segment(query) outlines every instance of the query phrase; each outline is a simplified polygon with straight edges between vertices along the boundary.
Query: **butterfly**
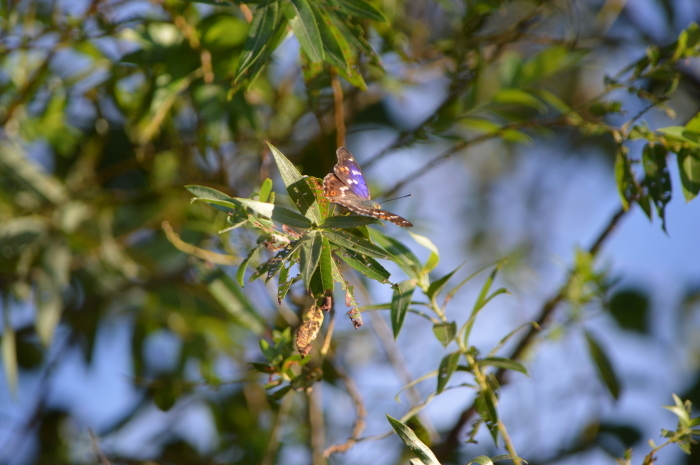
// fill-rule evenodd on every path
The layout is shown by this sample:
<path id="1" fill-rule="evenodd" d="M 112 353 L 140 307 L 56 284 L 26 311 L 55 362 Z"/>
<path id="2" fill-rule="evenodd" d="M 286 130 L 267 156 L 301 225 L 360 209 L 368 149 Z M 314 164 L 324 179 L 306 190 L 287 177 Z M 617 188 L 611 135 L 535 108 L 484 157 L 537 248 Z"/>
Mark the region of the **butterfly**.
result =
<path id="1" fill-rule="evenodd" d="M 358 214 L 389 221 L 401 227 L 413 227 L 412 223 L 397 215 L 383 210 L 379 204 L 371 200 L 367 184 L 359 166 L 349 151 L 343 147 L 339 147 L 336 152 L 338 162 L 334 167 L 333 172 L 326 175 L 323 181 L 324 194 L 330 201 Z"/>

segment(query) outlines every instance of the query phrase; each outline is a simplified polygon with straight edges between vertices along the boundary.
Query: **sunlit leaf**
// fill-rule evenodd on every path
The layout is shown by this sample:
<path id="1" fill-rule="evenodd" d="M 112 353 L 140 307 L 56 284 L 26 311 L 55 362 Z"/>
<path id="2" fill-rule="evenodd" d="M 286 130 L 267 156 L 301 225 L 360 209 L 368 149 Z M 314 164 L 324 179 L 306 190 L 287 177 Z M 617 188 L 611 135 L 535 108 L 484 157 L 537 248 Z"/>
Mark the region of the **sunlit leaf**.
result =
<path id="1" fill-rule="evenodd" d="M 360 254 L 369 256 L 375 258 L 386 259 L 390 258 L 387 252 L 383 249 L 373 244 L 367 240 L 348 233 L 344 231 L 340 231 L 324 230 L 322 234 L 330 241 L 341 247 L 352 250 Z"/>
<path id="2" fill-rule="evenodd" d="M 279 26 L 280 12 L 279 2 L 275 0 L 268 0 L 259 4 L 255 10 L 243 52 L 241 55 L 234 83 L 240 80 L 246 75 L 250 78 L 256 74 L 256 69 L 261 67 L 266 56 L 271 53 L 270 49 L 274 46 L 273 39 L 276 29 Z"/>
<path id="3" fill-rule="evenodd" d="M 479 360 L 479 364 L 485 366 L 496 366 L 496 367 L 520 372 L 526 375 L 528 374 L 527 369 L 518 361 L 506 358 L 498 357 L 487 357 Z"/>
<path id="4" fill-rule="evenodd" d="M 441 344 L 446 347 L 449 343 L 453 341 L 456 335 L 457 331 L 457 327 L 456 322 L 449 322 L 447 323 L 439 323 L 433 325 L 433 331 L 436 337 Z"/>
<path id="5" fill-rule="evenodd" d="M 588 346 L 590 356 L 595 364 L 599 376 L 604 385 L 605 385 L 613 398 L 618 399 L 620 392 L 620 385 L 614 369 L 607 355 L 602 347 L 590 332 L 586 331 L 585 335 Z"/>
<path id="6" fill-rule="evenodd" d="M 390 274 L 384 267 L 371 257 L 362 255 L 347 249 L 336 249 L 336 255 L 342 260 L 350 266 L 364 275 L 370 278 L 383 283 L 387 283 Z"/>
<path id="7" fill-rule="evenodd" d="M 440 463 L 428 446 L 423 443 L 408 426 L 387 414 L 387 418 L 393 428 L 399 437 L 410 450 L 417 455 L 420 460 L 426 465 L 440 465 Z"/>
<path id="8" fill-rule="evenodd" d="M 392 329 L 395 340 L 397 338 L 401 329 L 407 312 L 411 302 L 411 298 L 415 289 L 416 285 L 414 280 L 408 279 L 397 284 L 392 297 L 391 316 Z"/>
<path id="9" fill-rule="evenodd" d="M 700 192 L 700 150 L 687 149 L 683 148 L 677 154 L 677 160 L 682 188 L 686 202 L 694 199 Z"/>
<path id="10" fill-rule="evenodd" d="M 282 10 L 303 50 L 312 62 L 317 62 L 323 60 L 324 56 L 323 45 L 318 27 L 312 10 L 307 0 L 284 0 L 281 2 Z"/>
<path id="11" fill-rule="evenodd" d="M 371 239 L 391 254 L 392 258 L 408 276 L 414 279 L 420 279 L 421 275 L 422 266 L 418 258 L 405 246 L 401 242 L 386 234 L 373 228 L 369 228 Z"/>
<path id="12" fill-rule="evenodd" d="M 281 177 L 290 196 L 301 212 L 314 223 L 320 224 L 323 220 L 319 206 L 314 193 L 304 178 L 290 161 L 275 147 L 268 143 L 270 149 L 279 170 Z"/>
<path id="13" fill-rule="evenodd" d="M 437 248 L 427 237 L 412 233 L 408 232 L 413 238 L 413 239 L 421 245 L 426 248 L 430 251 L 429 257 L 423 267 L 422 271 L 425 273 L 432 271 L 438 264 L 440 259 L 439 252 Z"/>
<path id="14" fill-rule="evenodd" d="M 437 384 L 437 388 L 436 392 L 439 394 L 443 392 L 449 380 L 456 369 L 461 356 L 461 352 L 454 352 L 443 357 L 438 370 Z"/>

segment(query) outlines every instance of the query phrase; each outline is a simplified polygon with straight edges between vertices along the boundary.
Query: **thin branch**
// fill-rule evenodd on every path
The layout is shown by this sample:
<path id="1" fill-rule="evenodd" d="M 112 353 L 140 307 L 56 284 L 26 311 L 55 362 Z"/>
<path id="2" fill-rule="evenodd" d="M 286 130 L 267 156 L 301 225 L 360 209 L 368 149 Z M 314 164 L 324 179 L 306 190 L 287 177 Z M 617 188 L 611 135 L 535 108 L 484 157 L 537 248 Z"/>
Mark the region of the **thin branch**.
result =
<path id="1" fill-rule="evenodd" d="M 234 256 L 219 254 L 184 242 L 167 221 L 163 221 L 161 226 L 167 238 L 171 244 L 179 250 L 186 253 L 210 262 L 223 265 L 235 265 L 238 261 Z"/>
<path id="2" fill-rule="evenodd" d="M 100 461 L 101 465 L 111 465 L 111 464 L 107 457 L 101 449 L 97 438 L 94 432 L 89 428 L 88 433 L 90 437 L 93 450 Z"/>
<path id="3" fill-rule="evenodd" d="M 335 453 L 347 451 L 357 443 L 366 425 L 365 419 L 367 415 L 367 411 L 358 388 L 353 379 L 341 369 L 336 366 L 336 370 L 340 377 L 345 383 L 346 389 L 352 400 L 356 411 L 356 419 L 354 423 L 351 437 L 345 443 L 333 445 L 327 448 L 323 453 L 326 458 Z"/>
<path id="4" fill-rule="evenodd" d="M 564 283 L 559 289 L 556 295 L 549 298 L 543 305 L 536 320 L 537 326 L 533 325 L 518 343 L 508 358 L 515 360 L 520 359 L 539 331 L 538 327 L 544 327 L 551 318 L 555 310 L 565 297 L 567 289 L 575 275 L 574 271 L 570 271 Z M 455 424 L 454 424 L 444 442 L 435 449 L 439 459 L 445 460 L 451 457 L 459 444 L 459 437 L 463 428 L 476 412 L 473 404 L 464 410 Z M 602 246 L 616 228 L 620 221 L 631 209 L 621 208 L 612 216 L 603 230 L 589 248 L 588 252 L 594 256 L 599 252 Z M 494 374 L 500 386 L 507 384 L 506 369 L 500 368 Z"/>
<path id="5" fill-rule="evenodd" d="M 284 396 L 277 414 L 275 417 L 274 422 L 270 430 L 270 441 L 269 443 L 263 459 L 260 463 L 262 465 L 270 465 L 274 464 L 276 456 L 280 443 L 281 428 L 290 412 L 295 395 L 287 395 Z"/>
<path id="6" fill-rule="evenodd" d="M 326 461 L 323 449 L 325 442 L 325 435 L 324 418 L 321 399 L 321 384 L 319 383 L 311 389 L 307 389 L 306 392 L 308 402 L 310 433 L 310 443 L 312 454 L 312 465 L 325 465 Z"/>

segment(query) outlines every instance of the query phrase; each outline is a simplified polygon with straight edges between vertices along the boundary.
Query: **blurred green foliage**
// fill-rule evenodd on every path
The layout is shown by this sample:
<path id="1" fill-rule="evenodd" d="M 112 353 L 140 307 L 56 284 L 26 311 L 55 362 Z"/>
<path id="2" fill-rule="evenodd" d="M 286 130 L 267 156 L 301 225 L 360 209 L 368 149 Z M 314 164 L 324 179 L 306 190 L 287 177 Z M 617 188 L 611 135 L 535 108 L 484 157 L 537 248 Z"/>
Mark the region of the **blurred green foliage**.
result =
<path id="1" fill-rule="evenodd" d="M 75 349 L 89 368 L 102 330 L 119 320 L 130 327 L 129 380 L 138 397 L 117 419 L 95 431 L 101 439 L 135 426 L 149 405 L 167 411 L 194 399 L 203 403 L 213 418 L 216 437 L 210 450 L 195 447 L 169 430 L 154 442 L 152 456 L 123 456 L 116 448 L 108 459 L 114 463 L 151 459 L 161 463 L 284 463 L 285 447 L 300 447 L 321 464 L 324 445 L 316 443 L 322 409 L 308 389 L 320 382 L 342 387 L 353 401 L 358 419 L 354 431 L 333 431 L 329 438 L 349 437 L 348 449 L 362 436 L 363 408 L 340 355 L 346 342 L 321 331 L 310 358 L 295 353 L 293 330 L 302 320 L 320 322 L 317 313 L 334 282 L 341 284 L 356 327 L 367 310 L 389 310 L 394 339 L 399 336 L 408 312 L 423 317 L 449 352 L 415 383 L 434 377 L 438 382 L 423 404 L 414 402 L 400 421 L 390 417 L 391 425 L 424 462 L 460 460 L 457 441 L 447 432 L 436 447 L 438 457 L 412 432 L 422 430 L 419 411 L 465 372 L 475 392 L 476 427 L 484 423 L 495 441 L 504 440 L 510 456 L 517 457 L 497 411 L 504 371 L 528 372 L 519 359 L 534 338 L 532 329 L 508 358 L 496 354 L 521 328 L 514 328 L 484 357 L 470 343 L 474 320 L 491 300 L 507 290 L 490 290 L 503 261 L 492 268 L 472 308 L 459 322 L 446 314 L 449 301 L 474 275 L 446 288 L 460 268 L 438 278 L 432 275 L 441 254 L 426 236 L 412 236 L 429 254 L 424 262 L 390 234 L 367 226 L 376 221 L 356 216 L 331 216 L 317 180 L 334 166 L 333 153 L 349 125 L 369 122 L 393 128 L 397 139 L 366 162 L 369 167 L 397 148 L 435 143 L 441 152 L 420 160 L 418 169 L 385 190 L 393 193 L 458 153 L 489 140 L 505 150 L 555 133 L 574 134 L 606 148 L 612 159 L 623 211 L 637 203 L 651 219 L 656 214 L 665 230 L 665 210 L 673 194 L 669 166 L 675 156 L 683 195 L 688 202 L 700 193 L 700 115 L 667 127 L 650 127 L 643 116 L 654 109 L 676 118 L 670 100 L 679 87 L 697 85 L 681 65 L 700 56 L 700 27 L 690 24 L 665 45 L 643 43 L 645 52 L 625 63 L 593 93 L 581 86 L 588 66 L 599 61 L 605 29 L 597 22 L 587 41 L 550 25 L 567 19 L 569 6 L 543 1 L 472 0 L 465 2 L 338 0 L 183 1 L 63 2 L 34 0 L 0 3 L 0 291 L 2 295 L 2 364 L 8 390 L 20 397 L 25 375 L 42 372 L 38 398 L 14 432 L 24 442 L 36 437 L 34 449 L 19 459 L 31 463 L 92 463 L 100 448 L 87 460 L 76 459 L 81 442 L 69 434 L 76 412 L 46 403 L 52 372 L 70 361 L 63 355 Z M 607 298 L 612 282 L 594 263 L 600 243 L 588 250 L 576 252 L 569 279 L 536 319 L 544 326 L 559 303 L 568 303 L 573 321 L 582 321 L 585 309 L 610 301 L 611 313 L 624 329 L 646 332 L 648 298 L 624 291 Z M 385 100 L 439 74 L 445 86 L 445 97 L 419 125 L 407 130 L 391 119 Z M 622 388 L 604 344 L 582 325 L 589 353 L 603 386 L 616 399 Z M 688 451 L 696 424 L 688 404 L 674 398 L 679 427 L 664 436 Z M 391 302 L 359 306 L 352 291 L 370 280 L 393 286 Z M 178 341 L 171 364 L 148 356 L 148 343 L 165 334 Z M 389 272 L 375 259 L 389 257 L 407 277 L 389 281 Z M 276 289 L 246 282 L 246 277 L 279 278 Z M 12 457 L 21 448 L 6 440 L 0 458 Z M 636 99 L 645 110 L 631 112 L 620 95 Z M 278 173 L 290 197 L 272 188 Z M 191 193 L 215 207 L 191 201 Z M 460 432 L 467 415 L 452 430 Z"/>

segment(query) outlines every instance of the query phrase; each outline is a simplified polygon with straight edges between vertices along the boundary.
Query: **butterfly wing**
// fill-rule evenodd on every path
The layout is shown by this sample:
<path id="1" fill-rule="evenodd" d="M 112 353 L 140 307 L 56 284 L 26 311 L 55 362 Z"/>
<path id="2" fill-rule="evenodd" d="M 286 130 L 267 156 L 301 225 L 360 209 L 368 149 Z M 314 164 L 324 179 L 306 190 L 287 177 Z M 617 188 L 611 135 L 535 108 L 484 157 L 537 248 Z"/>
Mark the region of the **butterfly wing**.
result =
<path id="1" fill-rule="evenodd" d="M 380 205 L 371 200 L 369 190 L 359 166 L 350 153 L 342 147 L 337 150 L 338 162 L 334 168 L 334 172 L 327 175 L 323 181 L 324 194 L 330 201 L 358 214 L 389 221 L 401 227 L 413 227 L 410 222 L 399 216 L 381 209 Z"/>
<path id="2" fill-rule="evenodd" d="M 341 182 L 349 187 L 354 194 L 364 199 L 370 199 L 370 192 L 362 172 L 359 166 L 349 151 L 343 147 L 339 147 L 336 152 L 338 161 L 334 168 L 334 173 Z"/>

